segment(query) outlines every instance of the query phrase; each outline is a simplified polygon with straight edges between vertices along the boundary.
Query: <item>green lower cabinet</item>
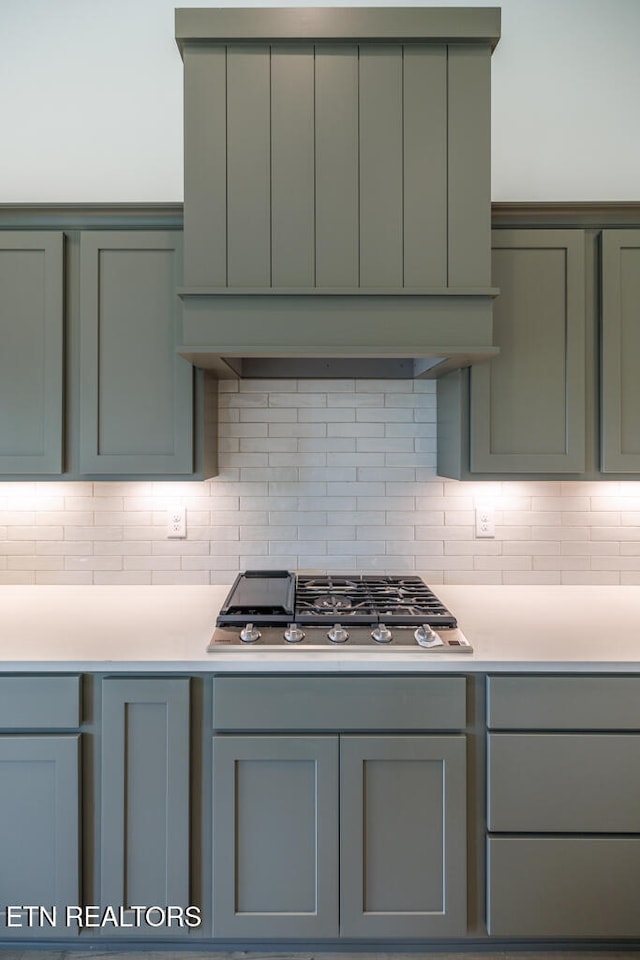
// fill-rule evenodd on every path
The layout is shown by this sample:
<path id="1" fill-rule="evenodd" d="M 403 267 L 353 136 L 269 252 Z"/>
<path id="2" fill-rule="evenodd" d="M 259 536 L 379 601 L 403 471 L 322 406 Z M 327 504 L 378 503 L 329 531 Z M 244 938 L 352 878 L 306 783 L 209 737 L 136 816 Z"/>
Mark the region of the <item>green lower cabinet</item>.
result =
<path id="1" fill-rule="evenodd" d="M 213 740 L 213 933 L 216 938 L 332 938 L 338 935 L 338 737 L 220 736 Z"/>
<path id="2" fill-rule="evenodd" d="M 343 937 L 439 937 L 465 935 L 467 925 L 466 872 L 466 737 L 458 736 L 346 736 L 340 738 L 341 898 L 340 932 Z"/>
<path id="3" fill-rule="evenodd" d="M 75 927 L 66 925 L 66 908 L 80 904 L 79 816 L 79 735 L 74 735 L 0 736 L 0 939 L 12 938 L 24 941 L 37 937 L 69 937 L 78 933 Z M 32 910 L 19 909 L 32 905 Z"/>
<path id="4" fill-rule="evenodd" d="M 639 676 L 566 676 L 544 677 L 489 677 L 487 692 L 489 733 L 487 740 L 487 927 L 490 937 L 623 938 L 640 937 L 640 915 L 637 892 L 640 877 L 640 721 L 638 712 Z"/>
<path id="5" fill-rule="evenodd" d="M 138 922 L 132 907 L 190 907 L 189 857 L 189 700 L 190 682 L 188 678 L 153 679 L 106 678 L 102 690 L 102 737 L 99 884 L 101 908 L 124 908 L 125 926 L 106 925 L 101 932 L 107 935 L 185 936 L 189 929 L 179 923 L 159 923 L 162 914 L 156 911 L 151 922 Z"/>
<path id="6" fill-rule="evenodd" d="M 640 876 L 640 837 L 580 836 L 493 837 L 488 840 L 487 889 L 488 931 L 491 936 L 512 937 L 615 938 L 640 936 L 640 911 L 638 907 L 638 887 Z"/>
<path id="7" fill-rule="evenodd" d="M 215 938 L 362 938 L 454 936 L 466 932 L 466 843 L 465 738 L 461 736 L 215 736 L 213 742 L 213 928 Z"/>

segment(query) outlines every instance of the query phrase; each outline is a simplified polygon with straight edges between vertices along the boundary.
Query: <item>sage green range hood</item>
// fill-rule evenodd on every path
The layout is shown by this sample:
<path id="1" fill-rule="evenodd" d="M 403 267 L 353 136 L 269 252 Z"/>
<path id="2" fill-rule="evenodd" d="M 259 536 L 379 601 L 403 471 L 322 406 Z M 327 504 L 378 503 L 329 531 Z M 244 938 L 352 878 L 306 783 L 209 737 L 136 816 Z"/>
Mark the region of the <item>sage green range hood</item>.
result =
<path id="1" fill-rule="evenodd" d="M 501 29 L 498 8 L 412 8 L 328 8 L 176 9 L 176 38 L 184 62 L 185 146 L 184 247 L 182 356 L 220 376 L 278 377 L 331 376 L 401 377 L 432 376 L 494 356 L 490 267 L 490 62 Z"/>

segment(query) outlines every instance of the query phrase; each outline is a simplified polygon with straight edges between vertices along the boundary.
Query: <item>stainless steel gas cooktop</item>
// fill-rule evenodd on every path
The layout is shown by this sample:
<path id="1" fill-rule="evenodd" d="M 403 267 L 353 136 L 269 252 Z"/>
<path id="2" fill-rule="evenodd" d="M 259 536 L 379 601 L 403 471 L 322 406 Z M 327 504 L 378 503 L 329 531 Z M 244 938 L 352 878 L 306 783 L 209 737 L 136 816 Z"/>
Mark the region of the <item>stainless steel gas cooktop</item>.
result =
<path id="1" fill-rule="evenodd" d="M 376 650 L 452 652 L 470 653 L 473 649 L 458 627 L 456 619 L 420 577 L 408 575 L 296 575 L 292 571 L 247 571 L 238 575 L 216 620 L 216 628 L 208 648 L 210 653 L 236 646 L 248 649 Z"/>

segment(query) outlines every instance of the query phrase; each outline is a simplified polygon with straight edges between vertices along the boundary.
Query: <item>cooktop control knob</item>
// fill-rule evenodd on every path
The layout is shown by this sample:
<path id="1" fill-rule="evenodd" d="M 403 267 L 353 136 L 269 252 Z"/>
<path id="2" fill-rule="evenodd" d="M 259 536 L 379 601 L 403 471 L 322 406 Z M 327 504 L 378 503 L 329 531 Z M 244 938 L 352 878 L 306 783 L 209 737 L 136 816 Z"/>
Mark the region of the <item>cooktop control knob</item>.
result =
<path id="1" fill-rule="evenodd" d="M 305 635 L 302 629 L 295 623 L 291 623 L 285 628 L 284 635 L 285 641 L 289 643 L 298 643 L 304 639 Z"/>
<path id="2" fill-rule="evenodd" d="M 253 623 L 248 623 L 240 630 L 240 638 L 243 643 L 251 643 L 257 641 L 261 635 L 260 631 L 255 627 Z"/>
<path id="3" fill-rule="evenodd" d="M 348 632 L 338 623 L 328 630 L 327 636 L 330 641 L 334 643 L 343 643 L 347 641 L 349 637 Z"/>
<path id="4" fill-rule="evenodd" d="M 423 647 L 431 647 L 443 645 L 443 642 L 436 632 L 435 632 L 429 624 L 422 624 L 414 631 L 414 636 L 418 644 Z"/>
<path id="5" fill-rule="evenodd" d="M 391 631 L 387 628 L 385 624 L 379 623 L 371 632 L 371 636 L 374 641 L 378 643 L 389 643 L 392 639 Z"/>

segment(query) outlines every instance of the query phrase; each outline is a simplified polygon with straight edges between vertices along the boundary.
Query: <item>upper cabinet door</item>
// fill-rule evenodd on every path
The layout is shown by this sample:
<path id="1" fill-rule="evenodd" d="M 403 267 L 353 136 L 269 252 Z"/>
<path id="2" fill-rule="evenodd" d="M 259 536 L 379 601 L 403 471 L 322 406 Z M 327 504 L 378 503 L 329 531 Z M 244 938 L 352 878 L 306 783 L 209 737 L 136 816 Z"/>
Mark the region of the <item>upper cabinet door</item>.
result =
<path id="1" fill-rule="evenodd" d="M 60 474 L 62 470 L 63 350 L 63 233 L 57 232 L 4 232 L 0 237 L 0 475 L 27 475 Z"/>
<path id="2" fill-rule="evenodd" d="M 471 373 L 470 434 L 470 469 L 476 473 L 580 473 L 585 471 L 585 246 L 583 230 L 509 230 L 493 232 L 493 282 L 501 291 L 494 304 L 494 338 L 501 354 L 489 363 L 473 366 Z M 636 278 L 636 293 L 640 283 Z"/>
<path id="3" fill-rule="evenodd" d="M 81 234 L 80 303 L 81 312 L 80 431 L 80 469 L 83 474 L 104 475 L 178 475 L 192 473 L 192 409 L 193 367 L 176 353 L 176 330 L 179 306 L 176 290 L 182 271 L 182 235 L 174 231 L 130 232 L 100 231 Z"/>
<path id="4" fill-rule="evenodd" d="M 640 230 L 607 230 L 602 233 L 602 292 L 601 417 L 601 468 L 603 472 L 640 473 L 640 379 L 638 375 L 638 358 L 640 354 Z"/>

